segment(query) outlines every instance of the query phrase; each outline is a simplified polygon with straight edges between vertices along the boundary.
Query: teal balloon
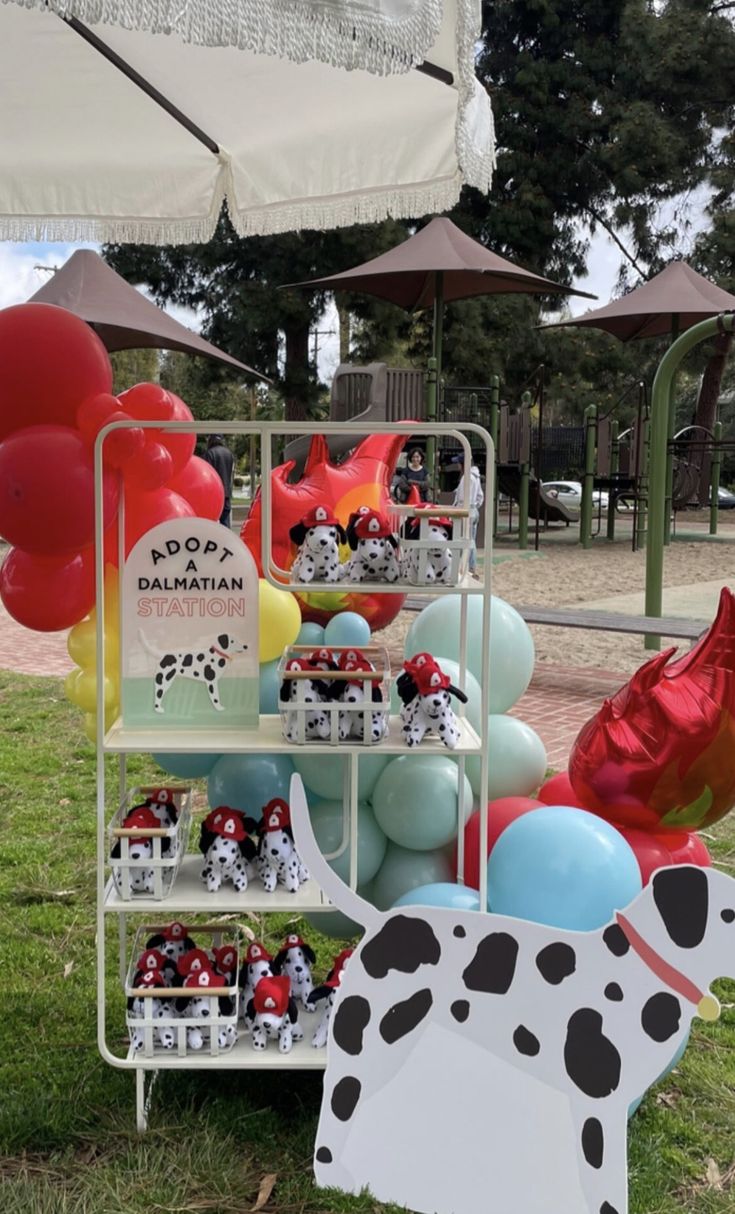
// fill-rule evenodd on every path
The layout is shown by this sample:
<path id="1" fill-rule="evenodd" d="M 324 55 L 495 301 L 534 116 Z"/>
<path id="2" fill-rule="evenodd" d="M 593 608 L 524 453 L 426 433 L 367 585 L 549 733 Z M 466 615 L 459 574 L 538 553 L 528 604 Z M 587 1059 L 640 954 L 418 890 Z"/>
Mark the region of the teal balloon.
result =
<path id="1" fill-rule="evenodd" d="M 418 753 L 394 758 L 380 775 L 372 795 L 372 803 L 378 824 L 391 841 L 405 848 L 418 851 L 425 851 L 444 846 L 457 837 L 458 827 L 459 771 L 456 762 L 447 755 L 423 755 Z M 466 775 L 464 781 L 464 824 L 472 813 L 472 790 Z"/>
<path id="2" fill-rule="evenodd" d="M 689 1042 L 691 1031 L 691 1026 L 686 1032 L 673 1057 L 667 1066 L 650 1087 L 655 1086 L 670 1074 L 682 1059 Z M 647 1092 L 645 1092 L 630 1104 L 628 1111 L 629 1118 L 637 1111 Z"/>
<path id="3" fill-rule="evenodd" d="M 511 796 L 527 796 L 535 792 L 544 781 L 547 768 L 547 755 L 543 742 L 535 731 L 523 721 L 511 716 L 496 714 L 488 718 L 488 780 L 486 792 L 488 800 Z M 467 756 L 466 771 L 474 793 L 480 796 L 481 762 L 479 755 Z"/>
<path id="4" fill-rule="evenodd" d="M 439 883 L 450 883 L 454 875 L 450 859 L 445 851 L 438 850 L 421 852 L 409 850 L 389 842 L 383 863 L 371 884 L 371 902 L 380 910 L 389 910 L 399 897 L 418 887 Z"/>
<path id="5" fill-rule="evenodd" d="M 215 764 L 220 758 L 220 754 L 158 753 L 154 753 L 151 757 L 166 773 L 183 779 L 204 777 L 209 774 Z"/>
<path id="6" fill-rule="evenodd" d="M 338 800 L 344 796 L 344 782 L 347 769 L 347 758 L 343 755 L 308 754 L 303 748 L 292 753 L 294 768 L 301 776 L 304 784 L 308 791 L 323 799 Z M 380 754 L 359 756 L 358 765 L 358 800 L 369 800 L 379 776 L 390 760 L 390 756 Z"/>
<path id="7" fill-rule="evenodd" d="M 208 799 L 211 807 L 222 805 L 245 811 L 257 820 L 264 806 L 273 798 L 284 798 L 288 803 L 290 779 L 294 769 L 290 756 L 281 754 L 229 754 L 221 757 L 210 772 L 208 782 Z"/>
<path id="8" fill-rule="evenodd" d="M 470 723 L 479 734 L 481 730 L 482 713 L 481 692 L 480 684 L 475 676 L 470 670 L 466 669 L 464 678 L 460 680 L 460 668 L 458 663 L 454 660 L 442 657 L 438 660 L 442 671 L 447 675 L 454 686 L 465 692 L 468 698 L 465 708 L 465 714 Z M 401 702 L 394 679 L 391 688 L 391 713 L 396 714 L 400 713 Z M 456 713 L 459 709 L 459 702 L 452 696 L 452 703 Z"/>
<path id="9" fill-rule="evenodd" d="M 262 663 L 259 668 L 259 710 L 261 714 L 278 714 L 278 704 L 280 681 L 277 675 L 277 670 L 279 663 L 279 658 L 270 662 Z"/>
<path id="10" fill-rule="evenodd" d="M 518 612 L 502 599 L 492 596 L 490 629 L 489 662 L 484 670 L 482 660 L 482 599 L 478 596 L 467 596 L 467 665 L 480 683 L 487 678 L 489 690 L 489 711 L 494 714 L 507 712 L 518 700 L 530 684 L 535 658 L 533 640 L 527 625 Z M 409 657 L 423 651 L 429 652 L 441 662 L 442 657 L 458 661 L 460 656 L 460 595 L 448 595 L 435 599 L 420 612 L 410 627 L 405 644 L 405 655 Z"/>
<path id="11" fill-rule="evenodd" d="M 357 936 L 361 935 L 364 929 L 362 925 L 355 922 L 341 912 L 335 910 L 320 912 L 306 913 L 302 916 L 314 930 L 328 937 L 347 942 L 353 942 Z"/>
<path id="12" fill-rule="evenodd" d="M 305 622 L 302 625 L 296 639 L 295 643 L 301 645 L 312 645 L 316 647 L 321 647 L 324 643 L 324 628 L 320 625 L 310 622 Z"/>
<path id="13" fill-rule="evenodd" d="M 459 911 L 480 911 L 480 901 L 478 892 L 471 888 L 453 883 L 447 883 L 441 882 L 418 887 L 404 894 L 394 902 L 393 907 L 418 905 L 432 907 L 442 907 Z"/>
<path id="14" fill-rule="evenodd" d="M 377 872 L 384 858 L 387 846 L 387 838 L 378 825 L 371 807 L 367 802 L 359 802 L 357 809 L 357 882 L 358 887 L 371 880 Z M 320 850 L 326 855 L 340 850 L 343 838 L 343 800 L 309 800 L 309 808 L 312 827 Z M 348 833 L 347 843 L 342 854 L 328 861 L 333 870 L 348 884 L 350 875 L 350 850 Z M 349 814 L 346 808 L 347 826 L 349 830 Z"/>
<path id="15" fill-rule="evenodd" d="M 347 611 L 336 614 L 328 622 L 324 630 L 324 644 L 328 646 L 349 646 L 360 647 L 369 643 L 371 635 L 370 627 L 367 621 L 359 614 Z"/>
<path id="16" fill-rule="evenodd" d="M 488 905 L 496 913 L 570 930 L 591 931 L 601 928 L 613 918 L 615 911 L 624 909 L 641 890 L 641 875 L 635 855 L 623 836 L 612 826 L 592 813 L 576 808 L 556 806 L 540 808 L 515 820 L 502 832 L 494 846 L 488 862 Z"/>

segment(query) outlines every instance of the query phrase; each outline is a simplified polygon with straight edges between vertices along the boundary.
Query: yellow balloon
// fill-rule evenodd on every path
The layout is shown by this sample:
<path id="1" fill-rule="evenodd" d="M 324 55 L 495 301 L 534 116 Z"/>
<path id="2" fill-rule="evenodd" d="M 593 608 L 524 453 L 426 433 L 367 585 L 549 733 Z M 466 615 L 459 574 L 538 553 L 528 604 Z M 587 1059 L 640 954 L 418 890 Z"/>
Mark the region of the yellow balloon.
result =
<path id="1" fill-rule="evenodd" d="M 294 595 L 288 591 L 277 589 L 264 579 L 259 579 L 259 663 L 272 661 L 281 655 L 285 647 L 295 642 L 301 627 L 301 615 L 298 603 Z"/>
<path id="2" fill-rule="evenodd" d="M 80 668 L 75 668 L 68 673 L 64 681 L 64 691 L 67 698 L 72 704 L 77 704 L 76 693 L 75 689 L 77 679 L 81 672 Z"/>
<path id="3" fill-rule="evenodd" d="M 97 734 L 96 713 L 86 713 L 84 718 L 83 725 L 84 732 L 91 743 L 95 743 L 97 738 Z M 114 722 L 118 714 L 113 710 L 105 713 L 105 730 L 107 731 Z"/>
<path id="4" fill-rule="evenodd" d="M 85 712 L 92 713 L 96 712 L 97 676 L 95 670 L 83 669 L 76 672 L 76 680 L 69 680 L 69 686 L 64 685 L 68 698 Z M 119 691 L 117 680 L 105 675 L 104 682 L 104 691 L 106 710 L 116 710 L 119 702 Z"/>
<path id="5" fill-rule="evenodd" d="M 67 649 L 70 657 L 77 666 L 87 668 L 96 666 L 96 623 L 94 617 L 90 615 L 72 627 L 67 638 Z"/>

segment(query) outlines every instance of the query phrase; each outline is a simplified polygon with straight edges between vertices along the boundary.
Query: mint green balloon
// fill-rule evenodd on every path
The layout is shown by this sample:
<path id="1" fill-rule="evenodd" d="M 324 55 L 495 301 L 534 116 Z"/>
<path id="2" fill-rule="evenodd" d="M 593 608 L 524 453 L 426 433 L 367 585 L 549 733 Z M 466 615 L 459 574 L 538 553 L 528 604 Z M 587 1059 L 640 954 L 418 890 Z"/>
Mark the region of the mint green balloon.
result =
<path id="1" fill-rule="evenodd" d="M 488 718 L 488 775 L 487 800 L 510 796 L 528 796 L 535 792 L 544 781 L 547 767 L 547 756 L 543 742 L 536 732 L 523 721 L 511 716 L 496 714 Z M 481 761 L 479 755 L 467 756 L 466 771 L 474 793 L 480 797 Z"/>
<path id="2" fill-rule="evenodd" d="M 371 880 L 378 870 L 383 860 L 387 846 L 387 838 L 378 825 L 371 807 L 367 802 L 359 802 L 357 809 L 357 886 Z M 309 808 L 312 827 L 318 844 L 323 854 L 331 854 L 340 848 L 343 836 L 343 802 L 335 800 L 310 800 Z M 341 855 L 328 861 L 333 870 L 348 884 L 350 868 L 349 834 L 347 845 Z"/>
<path id="3" fill-rule="evenodd" d="M 454 874 L 449 856 L 443 851 L 438 850 L 421 852 L 409 850 L 389 842 L 383 863 L 371 884 L 370 900 L 379 910 L 388 910 L 399 897 L 413 889 L 429 884 L 454 881 Z"/>
<path id="4" fill-rule="evenodd" d="M 504 713 L 514 705 L 529 685 L 534 667 L 534 644 L 528 627 L 518 612 L 502 599 L 492 595 L 490 630 L 489 661 L 486 671 L 482 665 L 482 599 L 478 596 L 467 596 L 467 665 L 482 685 L 483 678 L 489 678 L 490 713 Z M 441 662 L 442 657 L 459 661 L 460 613 L 461 598 L 457 594 L 436 598 L 422 610 L 412 624 L 406 639 L 405 652 L 407 657 L 426 650 Z"/>
<path id="5" fill-rule="evenodd" d="M 302 916 L 314 930 L 328 937 L 347 942 L 351 942 L 364 931 L 363 926 L 355 922 L 341 912 L 335 910 L 320 912 L 306 913 Z"/>
<path id="6" fill-rule="evenodd" d="M 469 699 L 464 710 L 468 720 L 479 734 L 482 717 L 481 688 L 476 676 L 467 667 L 464 679 L 460 679 L 460 668 L 458 662 L 448 658 L 440 657 L 438 661 L 443 672 L 449 677 L 452 684 L 465 692 Z M 399 714 L 401 703 L 394 679 L 391 689 L 391 714 Z M 459 708 L 459 701 L 452 696 L 452 703 L 456 712 Z M 396 671 L 397 676 L 401 671 Z"/>
<path id="7" fill-rule="evenodd" d="M 392 842 L 410 850 L 427 851 L 444 846 L 456 838 L 458 831 L 459 774 L 457 763 L 448 756 L 413 754 L 394 758 L 381 774 L 373 792 L 372 802 L 377 823 Z M 464 786 L 464 822 L 472 813 L 472 788 L 465 775 Z"/>
<path id="8" fill-rule="evenodd" d="M 318 797 L 333 800 L 341 799 L 344 795 L 344 782 L 347 769 L 347 758 L 337 753 L 333 755 L 306 753 L 306 748 L 294 748 L 291 755 L 295 769 L 301 776 L 306 789 Z M 390 760 L 390 756 L 382 754 L 359 756 L 358 781 L 358 800 L 369 800 L 379 776 Z"/>

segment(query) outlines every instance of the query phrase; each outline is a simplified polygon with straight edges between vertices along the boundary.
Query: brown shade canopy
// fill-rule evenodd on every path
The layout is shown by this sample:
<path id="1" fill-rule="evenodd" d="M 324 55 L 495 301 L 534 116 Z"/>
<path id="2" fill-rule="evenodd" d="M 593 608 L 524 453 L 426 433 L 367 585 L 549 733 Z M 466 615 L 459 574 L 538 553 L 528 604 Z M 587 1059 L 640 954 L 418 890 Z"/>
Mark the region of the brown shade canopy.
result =
<path id="1" fill-rule="evenodd" d="M 596 296 L 551 281 L 522 268 L 492 252 L 466 234 L 446 217 L 438 217 L 396 247 L 363 264 L 332 276 L 289 285 L 368 293 L 408 310 L 424 309 L 433 305 L 437 292 L 437 276 L 442 275 L 442 298 L 445 303 L 469 297 L 503 293 L 572 294 L 592 298 Z"/>
<path id="2" fill-rule="evenodd" d="M 684 261 L 674 261 L 654 277 L 618 300 L 573 319 L 543 326 L 547 328 L 575 326 L 603 329 L 623 341 L 670 334 L 675 326 L 674 317 L 678 318 L 677 331 L 682 332 L 706 318 L 735 309 L 735 297 L 703 277 Z"/>
<path id="3" fill-rule="evenodd" d="M 94 250 L 76 250 L 63 266 L 28 301 L 57 305 L 75 314 L 89 324 L 97 333 L 108 351 L 144 348 L 168 349 L 210 358 L 244 373 L 267 381 L 266 377 L 213 345 L 177 321 L 150 301 L 118 274 Z"/>

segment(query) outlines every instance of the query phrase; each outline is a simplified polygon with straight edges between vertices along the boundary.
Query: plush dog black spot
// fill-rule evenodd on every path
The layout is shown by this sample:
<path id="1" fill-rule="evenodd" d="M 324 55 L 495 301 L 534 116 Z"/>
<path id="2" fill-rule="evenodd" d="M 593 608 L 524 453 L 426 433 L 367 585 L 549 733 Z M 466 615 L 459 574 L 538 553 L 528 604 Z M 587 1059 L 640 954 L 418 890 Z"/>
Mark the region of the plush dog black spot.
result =
<path id="1" fill-rule="evenodd" d="M 342 1001 L 334 1021 L 333 1032 L 334 1040 L 340 1048 L 350 1055 L 358 1055 L 363 1049 L 363 1033 L 370 1020 L 371 1011 L 368 1001 L 360 996 L 349 996 Z"/>
<path id="2" fill-rule="evenodd" d="M 602 1125 L 596 1118 L 588 1118 L 583 1124 L 581 1139 L 583 1153 L 586 1161 L 593 1168 L 598 1169 L 602 1166 L 604 1150 L 604 1139 Z"/>
<path id="3" fill-rule="evenodd" d="M 468 1019 L 470 1008 L 470 1003 L 466 1000 L 456 1000 L 451 1005 L 450 1010 L 453 1017 L 460 1023 L 464 1023 Z"/>
<path id="4" fill-rule="evenodd" d="M 605 1201 L 600 1208 L 599 1214 L 618 1214 L 618 1212 L 609 1202 Z"/>
<path id="5" fill-rule="evenodd" d="M 648 999 L 643 1007 L 641 1015 L 641 1023 L 646 1035 L 656 1042 L 663 1043 L 675 1034 L 679 1029 L 681 1017 L 681 1004 L 675 996 L 668 992 L 661 992 Z"/>
<path id="6" fill-rule="evenodd" d="M 624 956 L 629 950 L 630 946 L 629 942 L 622 929 L 618 924 L 614 924 L 607 927 L 603 933 L 603 941 L 611 953 L 618 957 Z"/>
<path id="7" fill-rule="evenodd" d="M 526 1056 L 534 1057 L 540 1052 L 540 1044 L 536 1036 L 522 1025 L 519 1025 L 513 1033 L 513 1043 L 518 1052 Z"/>
<path id="8" fill-rule="evenodd" d="M 487 936 L 479 943 L 474 957 L 462 974 L 465 986 L 469 989 L 486 993 L 506 994 L 510 987 L 514 977 L 519 947 L 516 939 L 507 933 L 497 932 Z"/>
<path id="9" fill-rule="evenodd" d="M 621 987 L 616 982 L 612 982 L 607 984 L 604 990 L 605 997 L 610 1000 L 616 1002 L 622 1001 L 624 996 Z"/>
<path id="10" fill-rule="evenodd" d="M 353 1113 L 359 1099 L 361 1091 L 361 1082 L 355 1077 L 348 1076 L 343 1078 L 336 1084 L 331 1097 L 331 1106 L 335 1116 L 342 1121 L 347 1121 Z"/>
<path id="11" fill-rule="evenodd" d="M 735 910 L 728 908 L 721 911 L 721 918 L 725 923 L 729 924 L 735 921 Z"/>
<path id="12" fill-rule="evenodd" d="M 574 1013 L 569 1019 L 564 1050 L 565 1067 L 572 1082 L 586 1095 L 592 1098 L 599 1098 L 607 1096 L 617 1089 L 620 1080 L 621 1060 L 618 1050 L 602 1031 L 603 1020 L 601 1014 L 593 1009 L 583 1008 Z"/>
<path id="13" fill-rule="evenodd" d="M 316 1153 L 316 1159 L 322 1163 L 331 1163 L 333 1158 L 331 1151 L 326 1147 L 319 1147 Z"/>
<path id="14" fill-rule="evenodd" d="M 466 929 L 460 925 L 456 925 L 453 930 L 453 935 L 457 938 L 464 938 L 466 935 Z"/>
<path id="15" fill-rule="evenodd" d="M 576 954 L 572 947 L 564 943 L 557 942 L 549 945 L 540 951 L 536 958 L 536 965 L 543 978 L 550 984 L 557 985 L 576 971 Z"/>
<path id="16" fill-rule="evenodd" d="M 422 989 L 407 999 L 394 1005 L 386 1012 L 381 1021 L 379 1029 L 381 1037 L 390 1045 L 412 1031 L 425 1018 L 433 1004 L 433 998 L 430 989 Z"/>
<path id="17" fill-rule="evenodd" d="M 653 879 L 652 886 L 654 900 L 669 936 L 678 947 L 689 949 L 698 946 L 704 938 L 708 916 L 709 886 L 703 869 L 685 866 L 660 870 Z"/>
<path id="18" fill-rule="evenodd" d="M 365 945 L 361 953 L 362 965 L 371 978 L 385 978 L 391 970 L 404 973 L 414 973 L 422 964 L 437 965 L 441 955 L 440 945 L 429 924 L 415 917 L 396 915 L 390 919 L 374 938 Z"/>

